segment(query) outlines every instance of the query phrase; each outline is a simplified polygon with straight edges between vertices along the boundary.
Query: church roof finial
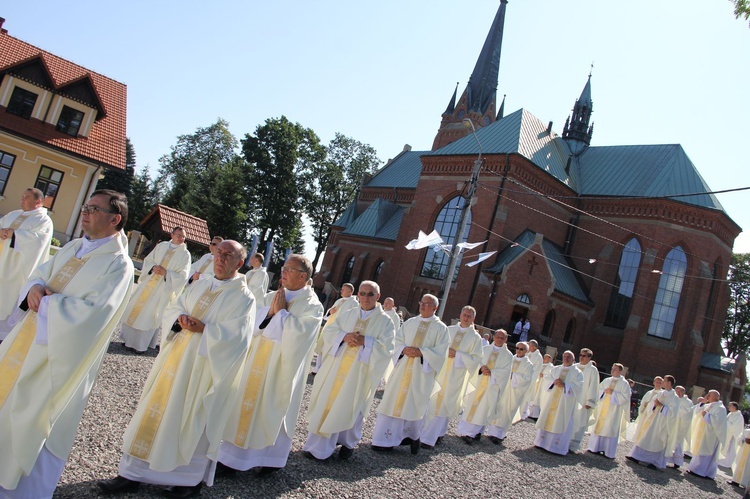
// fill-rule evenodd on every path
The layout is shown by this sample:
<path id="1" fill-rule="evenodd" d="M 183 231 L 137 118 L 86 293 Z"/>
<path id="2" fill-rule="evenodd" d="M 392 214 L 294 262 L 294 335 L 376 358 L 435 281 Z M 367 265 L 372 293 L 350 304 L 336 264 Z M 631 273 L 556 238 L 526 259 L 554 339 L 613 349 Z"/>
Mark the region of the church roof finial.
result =
<path id="1" fill-rule="evenodd" d="M 456 87 L 447 107 L 443 114 L 445 115 L 449 115 L 453 113 L 455 109 L 456 100 L 457 96 L 457 90 L 460 82 L 456 82 Z"/>
<path id="2" fill-rule="evenodd" d="M 468 103 L 468 109 L 483 113 L 493 104 L 498 83 L 499 68 L 507 0 L 500 0 L 500 5 L 473 71 L 468 84 L 467 93 L 472 100 Z"/>

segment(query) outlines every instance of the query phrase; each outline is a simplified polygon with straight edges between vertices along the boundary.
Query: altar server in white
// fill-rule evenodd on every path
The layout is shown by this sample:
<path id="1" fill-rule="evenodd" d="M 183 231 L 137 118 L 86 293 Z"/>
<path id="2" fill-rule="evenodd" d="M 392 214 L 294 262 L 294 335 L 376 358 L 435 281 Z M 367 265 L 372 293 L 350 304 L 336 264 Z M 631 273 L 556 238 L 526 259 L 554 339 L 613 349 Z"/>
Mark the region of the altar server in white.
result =
<path id="1" fill-rule="evenodd" d="M 624 368 L 623 364 L 615 363 L 610 370 L 612 376 L 600 382 L 598 388 L 599 398 L 594 411 L 595 422 L 592 428 L 588 443 L 588 452 L 603 455 L 610 459 L 614 459 L 620 439 L 625 438 L 629 416 L 631 389 L 629 384 L 622 375 Z"/>
<path id="2" fill-rule="evenodd" d="M 726 440 L 727 424 L 727 411 L 720 398 L 719 392 L 715 390 L 710 390 L 705 399 L 699 401 L 695 408 L 691 428 L 691 449 L 692 457 L 687 469 L 688 474 L 703 478 L 712 479 L 716 476 L 717 468 L 717 462 L 721 445 Z"/>

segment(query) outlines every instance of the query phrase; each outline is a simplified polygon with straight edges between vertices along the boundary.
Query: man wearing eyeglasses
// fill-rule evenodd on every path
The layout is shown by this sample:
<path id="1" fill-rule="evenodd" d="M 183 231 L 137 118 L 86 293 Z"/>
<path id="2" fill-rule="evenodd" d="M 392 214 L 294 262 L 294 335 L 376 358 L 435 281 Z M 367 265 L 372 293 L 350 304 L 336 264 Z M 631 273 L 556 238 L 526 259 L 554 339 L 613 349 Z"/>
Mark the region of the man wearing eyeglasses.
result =
<path id="1" fill-rule="evenodd" d="M 314 382 L 307 413 L 308 437 L 303 449 L 307 457 L 324 460 L 332 456 L 337 445 L 341 445 L 338 456 L 342 461 L 351 458 L 354 447 L 361 441 L 363 418 L 368 414 L 375 392 L 388 365 L 394 349 L 395 330 L 391 321 L 378 302 L 380 291 L 379 285 L 372 281 L 362 281 L 358 293 L 359 303 L 358 307 L 337 314 L 336 319 L 325 326 L 323 333 L 323 362 Z"/>
<path id="2" fill-rule="evenodd" d="M 178 295 L 182 291 L 186 284 L 190 267 L 190 254 L 185 244 L 185 230 L 180 227 L 173 227 L 170 241 L 160 242 L 144 260 L 138 284 L 124 313 L 120 333 L 125 347 L 137 353 L 144 353 L 150 348 L 155 348 L 160 341 L 159 334 L 164 310 Z"/>
<path id="3" fill-rule="evenodd" d="M 377 410 L 378 414 L 373 432 L 372 449 L 378 451 L 390 450 L 399 445 L 409 445 L 412 454 L 418 454 L 420 447 L 420 438 L 437 375 L 446 360 L 450 343 L 450 338 L 447 327 L 435 314 L 438 307 L 438 299 L 434 295 L 425 294 L 419 303 L 419 315 L 405 322 L 396 333 L 395 348 L 393 359 L 395 367 L 390 376 L 381 402 Z"/>
<path id="4" fill-rule="evenodd" d="M 579 362 L 574 365 L 583 373 L 584 378 L 581 397 L 581 407 L 576 411 L 573 435 L 570 444 L 570 450 L 573 452 L 579 452 L 581 447 L 581 441 L 590 424 L 592 414 L 596 405 L 598 398 L 599 376 L 598 369 L 591 360 L 593 356 L 592 349 L 584 348 L 580 351 Z"/>
<path id="5" fill-rule="evenodd" d="M 142 483 L 168 486 L 162 495 L 175 498 L 199 496 L 203 483 L 209 486 L 213 484 L 216 457 L 228 411 L 227 402 L 234 390 L 237 376 L 247 351 L 251 330 L 255 317 L 254 298 L 246 285 L 244 276 L 238 273 L 247 256 L 245 248 L 236 241 L 226 240 L 221 243 L 214 254 L 214 273 L 212 279 L 202 279 L 191 286 L 165 310 L 163 319 L 164 343 L 147 379 L 137 408 L 124 434 L 123 451 L 116 478 L 99 482 L 100 490 L 109 494 L 136 491 Z"/>
<path id="6" fill-rule="evenodd" d="M 51 497 L 71 451 L 79 422 L 108 347 L 111 334 L 123 312 L 132 289 L 134 269 L 127 252 L 127 239 L 121 230 L 127 219 L 127 200 L 123 194 L 107 190 L 94 191 L 82 210 L 81 223 L 85 236 L 68 243 L 47 262 L 36 269 L 22 289 L 12 318 L 19 319 L 0 349 L 0 429 L 0 497 Z"/>
<path id="7" fill-rule="evenodd" d="M 517 414 L 527 392 L 534 373 L 534 367 L 527 355 L 529 345 L 525 342 L 518 342 L 516 346 L 516 354 L 513 358 L 510 375 L 509 384 L 498 401 L 497 413 L 498 417 L 492 421 L 487 431 L 489 439 L 492 443 L 498 445 L 506 438 L 508 431 L 514 420 L 520 420 L 520 415 Z"/>
<path id="8" fill-rule="evenodd" d="M 202 278 L 210 278 L 213 274 L 213 262 L 214 256 L 219 244 L 225 239 L 219 236 L 214 236 L 209 246 L 209 253 L 205 254 L 198 260 L 191 265 L 188 283 L 189 284 Z"/>
<path id="9" fill-rule="evenodd" d="M 49 259 L 49 249 L 53 231 L 53 224 L 47 213 L 47 209 L 43 207 L 44 194 L 39 189 L 29 188 L 24 191 L 21 197 L 21 209 L 13 211 L 0 218 L 0 283 L 0 341 L 1 341 L 11 332 L 13 326 L 7 321 L 16 304 L 16 299 L 23 285 L 34 270 Z"/>
<path id="10" fill-rule="evenodd" d="M 257 468 L 258 476 L 270 475 L 284 467 L 288 458 L 308 374 L 314 344 L 324 311 L 313 289 L 307 283 L 313 272 L 311 261 L 302 255 L 291 254 L 281 269 L 281 288 L 266 295 L 264 304 L 259 307 L 252 340 L 239 381 L 238 389 L 230 402 L 230 415 L 224 431 L 219 457 L 219 473 L 225 474 Z"/>
<path id="11" fill-rule="evenodd" d="M 499 407 L 498 402 L 507 388 L 512 366 L 513 355 L 506 346 L 508 335 L 504 329 L 498 329 L 494 334 L 493 342 L 489 347 L 485 348 L 480 368 L 473 374 L 464 401 L 464 410 L 457 428 L 457 432 L 464 442 L 470 445 L 480 440 L 488 424 L 499 416 L 498 411 Z"/>
<path id="12" fill-rule="evenodd" d="M 574 414 L 580 404 L 583 382 L 583 374 L 574 366 L 575 358 L 574 353 L 568 350 L 563 353 L 563 364 L 551 368 L 548 376 L 542 380 L 545 386 L 541 389 L 547 393 L 542 396 L 540 415 L 536 424 L 537 431 L 534 444 L 537 447 L 559 455 L 567 455 L 574 426 Z"/>
<path id="13" fill-rule="evenodd" d="M 420 440 L 423 448 L 433 448 L 446 434 L 450 419 L 458 416 L 462 408 L 462 403 L 469 379 L 481 364 L 483 353 L 481 337 L 474 327 L 474 321 L 477 312 L 472 306 L 465 306 L 462 310 L 459 317 L 459 323 L 448 327 L 451 343 L 448 352 L 448 357 L 437 377 L 440 390 L 433 394 L 430 400 L 429 420 L 425 426 Z"/>

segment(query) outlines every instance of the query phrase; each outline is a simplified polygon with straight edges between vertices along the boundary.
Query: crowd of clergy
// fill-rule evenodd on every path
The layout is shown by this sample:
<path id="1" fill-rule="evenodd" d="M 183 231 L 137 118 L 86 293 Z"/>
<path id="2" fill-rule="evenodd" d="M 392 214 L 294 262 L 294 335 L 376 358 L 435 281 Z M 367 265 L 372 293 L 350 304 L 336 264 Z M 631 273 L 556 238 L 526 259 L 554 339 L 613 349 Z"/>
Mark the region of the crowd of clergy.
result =
<path id="1" fill-rule="evenodd" d="M 341 296 L 326 312 L 311 285 L 314 268 L 305 256 L 290 254 L 281 268 L 278 290 L 270 291 L 262 254 L 249 255 L 239 242 L 213 237 L 209 253 L 192 263 L 183 228 L 174 227 L 170 240 L 157 244 L 144 259 L 137 286 L 122 229 L 127 219 L 127 201 L 122 194 L 107 190 L 94 191 L 80 213 L 83 238 L 74 239 L 49 258 L 52 223 L 45 210 L 41 190 L 25 190 L 20 209 L 0 218 L 0 447 L 0 497 L 51 497 L 71 451 L 78 424 L 116 326 L 127 349 L 139 353 L 160 347 L 134 414 L 125 431 L 117 477 L 97 482 L 103 494 L 134 492 L 144 483 L 163 486 L 165 497 L 196 497 L 217 478 L 251 470 L 258 476 L 269 476 L 286 466 L 309 372 L 315 374 L 306 420 L 305 457 L 317 460 L 349 460 L 362 439 L 362 429 L 377 390 L 383 389 L 370 444 L 373 451 L 388 453 L 404 446 L 413 454 L 439 447 L 452 420 L 457 420 L 457 436 L 470 446 L 484 438 L 499 446 L 519 420 L 536 421 L 534 446 L 554 454 L 580 453 L 584 434 L 589 434 L 587 451 L 614 460 L 619 442 L 627 435 L 632 389 L 618 362 L 602 382 L 590 349 L 564 352 L 559 366 L 532 339 L 507 346 L 508 334 L 502 329 L 482 338 L 474 326 L 475 309 L 464 306 L 457 323 L 448 327 L 436 314 L 439 299 L 429 293 L 421 297 L 418 315 L 403 322 L 392 298 L 381 299 L 379 284 L 372 281 L 342 285 Z M 670 375 L 654 378 L 654 388 L 642 397 L 628 460 L 659 469 L 684 466 L 684 455 L 692 456 L 686 472 L 712 480 L 719 465 L 733 468 L 732 484 L 747 487 L 750 480 L 750 434 L 734 401 L 727 410 L 714 389 L 694 404 Z M 517 323 L 521 339 L 528 340 L 529 324 Z M 250 271 L 238 272 L 249 261 Z"/>

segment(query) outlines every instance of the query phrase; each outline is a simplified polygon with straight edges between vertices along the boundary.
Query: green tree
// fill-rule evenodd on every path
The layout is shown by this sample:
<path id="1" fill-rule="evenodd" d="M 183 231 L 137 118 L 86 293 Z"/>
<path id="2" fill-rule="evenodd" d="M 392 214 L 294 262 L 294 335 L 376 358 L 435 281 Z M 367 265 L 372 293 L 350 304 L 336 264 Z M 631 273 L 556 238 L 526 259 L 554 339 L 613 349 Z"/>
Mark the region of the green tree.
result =
<path id="1" fill-rule="evenodd" d="M 274 241 L 278 251 L 293 247 L 300 239 L 302 226 L 301 220 L 314 166 L 325 159 L 325 150 L 314 131 L 299 124 L 290 122 L 284 115 L 279 118 L 270 118 L 257 127 L 253 135 L 247 133 L 242 141 L 243 155 L 249 166 L 248 177 L 248 192 L 253 202 L 249 206 L 249 215 L 253 224 L 253 229 L 260 237 L 260 248 L 264 248 L 267 241 Z"/>
<path id="2" fill-rule="evenodd" d="M 734 13 L 736 18 L 738 19 L 742 17 L 746 20 L 750 19 L 750 0 L 730 0 L 734 5 Z"/>
<path id="3" fill-rule="evenodd" d="M 97 184 L 97 189 L 111 189 L 122 193 L 129 197 L 131 190 L 131 186 L 135 175 L 136 161 L 136 156 L 134 148 L 129 138 L 126 137 L 126 161 L 124 170 L 108 168 L 103 171 L 102 175 Z"/>
<path id="4" fill-rule="evenodd" d="M 140 230 L 139 223 L 146 217 L 159 201 L 159 190 L 156 183 L 152 180 L 145 166 L 139 175 L 134 176 L 131 186 L 131 191 L 128 197 L 128 203 L 129 213 L 128 220 L 125 226 L 125 231 L 136 230 Z"/>
<path id="5" fill-rule="evenodd" d="M 735 358 L 741 354 L 750 352 L 750 253 L 743 254 L 733 254 L 729 270 L 728 282 L 730 290 L 730 301 L 723 335 L 723 339 L 729 356 Z"/>
<path id="6" fill-rule="evenodd" d="M 325 250 L 330 234 L 331 226 L 344 212 L 354 199 L 365 175 L 374 172 L 381 163 L 374 148 L 337 132 L 326 149 L 327 153 L 326 160 L 313 166 L 313 173 L 305 203 L 305 210 L 311 224 L 313 239 L 316 245 L 313 267 L 317 267 L 318 260 Z"/>

